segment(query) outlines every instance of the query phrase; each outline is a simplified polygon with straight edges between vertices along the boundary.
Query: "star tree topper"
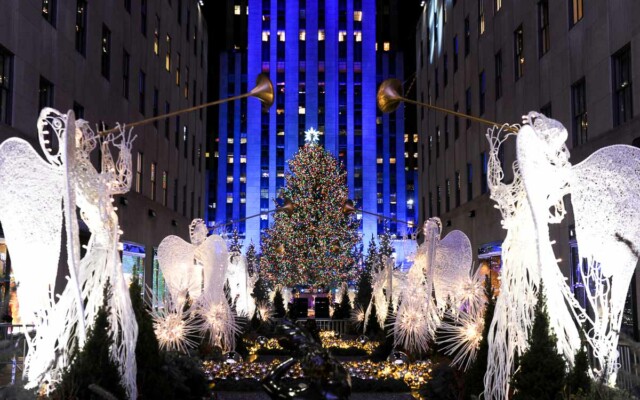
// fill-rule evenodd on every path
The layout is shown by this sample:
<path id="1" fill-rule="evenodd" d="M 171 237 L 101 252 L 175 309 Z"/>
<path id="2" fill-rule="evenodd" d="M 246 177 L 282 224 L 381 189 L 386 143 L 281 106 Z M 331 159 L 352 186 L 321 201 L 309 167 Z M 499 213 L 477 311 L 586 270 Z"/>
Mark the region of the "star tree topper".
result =
<path id="1" fill-rule="evenodd" d="M 317 145 L 319 141 L 319 138 L 320 132 L 316 130 L 312 127 L 305 131 L 305 143 L 312 145 Z"/>

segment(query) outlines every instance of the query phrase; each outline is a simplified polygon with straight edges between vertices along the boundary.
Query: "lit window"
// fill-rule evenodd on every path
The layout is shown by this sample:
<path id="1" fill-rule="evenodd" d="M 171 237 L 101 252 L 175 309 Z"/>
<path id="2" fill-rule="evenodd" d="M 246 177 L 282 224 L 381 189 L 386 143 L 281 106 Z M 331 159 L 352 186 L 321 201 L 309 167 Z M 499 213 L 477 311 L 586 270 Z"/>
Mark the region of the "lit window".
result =
<path id="1" fill-rule="evenodd" d="M 228 196 L 227 199 L 227 203 L 233 203 L 233 198 L 232 196 Z"/>
<path id="2" fill-rule="evenodd" d="M 171 39 L 170 35 L 166 35 L 166 50 L 165 63 L 165 67 L 166 71 L 170 71 L 171 69 Z"/>
<path id="3" fill-rule="evenodd" d="M 232 183 L 234 179 L 233 180 L 233 176 L 227 176 L 226 181 L 228 183 Z"/>
<path id="4" fill-rule="evenodd" d="M 235 5 L 234 8 L 234 14 L 237 15 L 241 15 L 241 6 L 239 5 Z"/>
<path id="5" fill-rule="evenodd" d="M 242 175 L 240 178 L 240 182 L 242 183 L 246 183 L 246 175 Z"/>
<path id="6" fill-rule="evenodd" d="M 249 8 L 247 5 L 245 11 L 246 15 L 249 15 Z"/>
<path id="7" fill-rule="evenodd" d="M 377 158 L 377 164 L 381 164 L 383 163 L 383 159 L 381 158 Z"/>
<path id="8" fill-rule="evenodd" d="M 496 13 L 498 11 L 502 8 L 502 0 L 495 0 L 495 9 Z"/>
<path id="9" fill-rule="evenodd" d="M 302 115 L 306 114 L 306 108 L 301 106 L 299 106 L 299 114 Z"/>
<path id="10" fill-rule="evenodd" d="M 263 31 L 262 34 L 262 41 L 267 42 L 269 41 L 270 36 L 270 32 L 268 31 Z"/>
<path id="11" fill-rule="evenodd" d="M 241 145 L 242 144 L 246 144 L 247 143 L 247 139 L 246 137 L 242 137 L 240 140 Z"/>
<path id="12" fill-rule="evenodd" d="M 583 0 L 571 0 L 571 14 L 572 18 L 571 21 L 574 25 L 578 22 L 583 18 Z"/>
<path id="13" fill-rule="evenodd" d="M 396 158 L 390 158 L 389 161 L 390 164 L 395 164 L 396 162 Z"/>
<path id="14" fill-rule="evenodd" d="M 362 32 L 360 31 L 354 31 L 355 41 L 357 42 L 361 42 L 362 40 Z"/>
<path id="15" fill-rule="evenodd" d="M 278 31 L 277 36 L 278 34 L 279 41 L 284 42 L 285 40 L 285 31 Z"/>
<path id="16" fill-rule="evenodd" d="M 277 134 L 277 136 L 284 136 L 284 131 L 279 131 Z"/>
<path id="17" fill-rule="evenodd" d="M 234 162 L 234 157 L 232 156 L 228 156 L 227 159 L 228 164 L 233 164 Z"/>
<path id="18" fill-rule="evenodd" d="M 247 203 L 246 202 L 246 197 L 245 199 L 244 197 L 240 199 L 240 203 L 243 204 Z"/>
<path id="19" fill-rule="evenodd" d="M 347 31 L 340 31 L 338 36 L 339 40 L 339 42 L 343 42 L 345 40 L 346 32 Z"/>
<path id="20" fill-rule="evenodd" d="M 245 164 L 246 162 L 246 156 L 241 156 L 240 161 L 241 164 Z"/>
<path id="21" fill-rule="evenodd" d="M 418 142 L 418 134 L 413 134 L 413 142 L 416 143 Z"/>
<path id="22" fill-rule="evenodd" d="M 362 11 L 354 11 L 354 21 L 361 22 L 362 20 Z"/>
<path id="23" fill-rule="evenodd" d="M 318 31 L 318 41 L 324 41 L 325 39 L 325 31 L 322 29 Z"/>
<path id="24" fill-rule="evenodd" d="M 375 50 L 378 51 L 378 44 L 376 41 L 375 46 Z"/>
<path id="25" fill-rule="evenodd" d="M 227 141 L 228 144 L 232 144 L 234 143 L 234 139 L 232 138 L 228 138 Z"/>
<path id="26" fill-rule="evenodd" d="M 304 30 L 300 30 L 299 33 L 299 40 L 304 41 L 306 40 L 306 31 Z"/>
<path id="27" fill-rule="evenodd" d="M 389 51 L 390 49 L 390 43 L 388 42 L 384 42 L 383 47 L 384 51 Z"/>

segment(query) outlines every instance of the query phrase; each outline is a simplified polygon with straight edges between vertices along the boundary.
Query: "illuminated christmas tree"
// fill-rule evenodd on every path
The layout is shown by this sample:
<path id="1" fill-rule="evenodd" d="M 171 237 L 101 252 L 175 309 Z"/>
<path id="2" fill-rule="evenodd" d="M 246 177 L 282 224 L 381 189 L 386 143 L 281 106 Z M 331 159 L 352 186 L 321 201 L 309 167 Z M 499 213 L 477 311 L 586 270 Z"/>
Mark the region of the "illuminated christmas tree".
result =
<path id="1" fill-rule="evenodd" d="M 289 164 L 290 172 L 285 175 L 286 183 L 281 196 L 294 204 L 291 214 L 283 212 L 275 214 L 275 222 L 265 233 L 262 242 L 261 268 L 270 280 L 286 286 L 309 284 L 318 287 L 334 287 L 338 284 L 354 278 L 356 260 L 353 256 L 353 249 L 359 241 L 358 232 L 359 222 L 354 215 L 344 214 L 342 208 L 348 198 L 348 189 L 346 185 L 346 173 L 333 156 L 312 141 L 301 148 Z"/>

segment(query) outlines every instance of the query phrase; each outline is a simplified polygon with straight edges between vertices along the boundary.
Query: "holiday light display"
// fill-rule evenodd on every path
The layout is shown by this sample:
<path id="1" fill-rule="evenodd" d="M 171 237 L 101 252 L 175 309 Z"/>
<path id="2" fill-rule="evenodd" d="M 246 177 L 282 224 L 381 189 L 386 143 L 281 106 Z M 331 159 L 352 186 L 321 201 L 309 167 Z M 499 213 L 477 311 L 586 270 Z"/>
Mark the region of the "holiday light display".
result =
<path id="1" fill-rule="evenodd" d="M 498 157 L 499 149 L 511 134 L 504 134 L 502 127 L 489 130 L 487 135 L 491 148 L 488 181 L 492 197 L 503 216 L 502 225 L 508 231 L 503 246 L 503 269 L 502 284 L 489 334 L 489 360 L 485 384 L 485 398 L 502 398 L 508 391 L 514 356 L 526 350 L 527 333 L 531 325 L 538 281 L 543 280 L 546 298 L 555 306 L 549 308 L 550 325 L 558 339 L 558 347 L 570 364 L 580 343 L 573 317 L 586 325 L 588 342 L 596 362 L 595 374 L 614 385 L 617 366 L 617 345 L 623 307 L 631 278 L 639 255 L 637 249 L 640 242 L 640 227 L 636 222 L 640 216 L 637 207 L 640 197 L 635 189 L 640 181 L 640 149 L 623 145 L 610 146 L 597 151 L 581 163 L 574 166 L 569 163 L 569 153 L 566 147 L 567 132 L 561 124 L 532 111 L 522 119 L 524 123 L 517 135 L 517 161 L 514 165 L 514 178 L 511 184 L 503 184 L 504 175 Z M 592 317 L 576 302 L 559 269 L 549 234 L 549 224 L 561 222 L 566 213 L 563 197 L 571 193 L 580 259 L 587 259 L 586 265 L 580 267 L 588 304 L 594 312 Z"/>
<path id="2" fill-rule="evenodd" d="M 207 229 L 203 220 L 195 219 L 190 226 L 191 244 L 175 236 L 167 236 L 158 246 L 158 260 L 169 291 L 171 307 L 164 314 L 155 312 L 156 330 L 169 325 L 168 319 L 179 313 L 185 306 L 189 306 L 188 312 L 200 316 L 198 327 L 200 332 L 208 332 L 211 343 L 227 350 L 232 350 L 238 329 L 234 314 L 227 301 L 223 289 L 229 263 L 229 259 L 226 242 L 218 235 L 207 236 Z M 191 305 L 185 305 L 187 294 L 192 301 Z M 180 343 L 180 338 L 174 338 L 174 343 Z"/>
<path id="3" fill-rule="evenodd" d="M 77 346 L 82 347 L 86 334 L 103 302 L 103 288 L 108 279 L 112 287 L 110 302 L 110 334 L 114 339 L 111 355 L 118 365 L 123 384 L 130 398 L 137 398 L 135 348 L 138 331 L 117 248 L 120 235 L 116 210 L 112 204 L 114 195 L 129 192 L 131 181 L 131 145 L 134 138 L 118 125 L 116 132 L 100 138 L 83 119 L 76 121 L 72 111 L 65 115 L 51 108 L 44 108 L 38 119 L 38 137 L 45 157 L 45 161 L 23 139 L 11 138 L 0 144 L 0 218 L 12 257 L 23 321 L 36 323 L 35 337 L 27 337 L 29 348 L 25 361 L 26 386 L 32 388 L 46 383 L 50 389 L 60 379 L 62 371 L 71 363 L 71 351 Z M 70 277 L 57 302 L 53 294 L 58 267 L 63 215 Z M 84 257 L 80 258 L 79 233 L 76 211 L 92 233 Z M 89 155 L 99 144 L 101 153 L 101 172 L 95 170 Z M 119 150 L 117 163 L 111 156 L 111 145 Z"/>
<path id="4" fill-rule="evenodd" d="M 184 307 L 176 307 L 171 301 L 170 296 L 165 302 L 165 307 L 155 309 L 152 313 L 154 329 L 160 348 L 164 350 L 186 352 L 191 348 L 195 347 L 197 343 L 192 339 L 193 335 L 197 333 L 197 327 L 195 324 L 194 314 L 189 312 Z"/>
<path id="5" fill-rule="evenodd" d="M 384 326 L 388 311 L 389 306 L 390 296 L 395 310 L 397 308 L 401 294 L 405 290 L 406 278 L 405 273 L 393 269 L 393 262 L 384 263 L 384 268 L 372 272 L 372 297 L 364 316 L 364 322 L 363 331 L 366 331 L 368 320 L 375 304 L 378 325 Z M 391 294 L 388 293 L 389 287 L 389 283 L 391 283 Z"/>
<path id="6" fill-rule="evenodd" d="M 394 379 L 404 381 L 411 391 L 416 391 L 431 379 L 432 365 L 430 361 L 422 361 L 406 364 L 395 364 L 388 361 L 382 362 L 360 361 L 349 361 L 341 363 L 352 378 L 356 378 L 364 380 L 375 380 Z M 204 361 L 203 366 L 206 374 L 209 379 L 216 381 L 249 379 L 260 381 L 274 368 L 281 363 L 276 359 L 269 362 L 248 362 L 233 364 L 218 362 Z M 298 363 L 286 373 L 285 378 L 298 379 L 304 378 L 304 373 Z"/>
<path id="7" fill-rule="evenodd" d="M 485 300 L 483 294 L 477 290 L 478 279 L 471 271 L 471 245 L 466 235 L 460 231 L 453 231 L 440 240 L 442 226 L 438 218 L 430 218 L 424 225 L 425 241 L 418 249 L 413 266 L 407 274 L 406 287 L 402 294 L 393 327 L 394 343 L 412 352 L 420 353 L 425 352 L 435 337 L 435 330 L 440 327 L 445 333 L 445 344 L 452 340 L 450 337 L 459 338 L 469 344 L 465 346 L 451 346 L 447 348 L 454 357 L 453 364 L 466 368 L 474 356 L 479 342 L 462 337 L 459 333 L 459 327 L 465 327 L 462 331 L 469 332 L 475 322 L 481 319 Z M 441 324 L 446 310 L 450 310 L 449 317 L 453 322 Z"/>
<path id="8" fill-rule="evenodd" d="M 338 162 L 333 156 L 318 145 L 308 144 L 301 148 L 294 158 L 289 161 L 289 172 L 285 176 L 286 184 L 282 191 L 281 197 L 289 200 L 295 205 L 290 215 L 284 212 L 276 213 L 274 223 L 266 232 L 263 238 L 262 247 L 261 269 L 267 280 L 290 287 L 297 284 L 309 284 L 317 286 L 334 287 L 341 283 L 353 278 L 355 261 L 352 255 L 352 250 L 359 240 L 357 232 L 359 221 L 353 215 L 342 213 L 342 208 L 348 198 L 348 189 L 346 185 L 346 171 L 340 167 Z"/>
<path id="9" fill-rule="evenodd" d="M 249 274 L 245 256 L 239 255 L 230 258 L 229 264 L 227 270 L 226 278 L 229 284 L 230 294 L 231 298 L 234 299 L 238 315 L 243 315 L 250 318 L 254 313 L 256 308 L 255 301 L 251 295 L 257 278 L 257 274 L 252 277 Z"/>
<path id="10" fill-rule="evenodd" d="M 482 313 L 473 314 L 464 312 L 444 319 L 441 328 L 442 333 L 438 343 L 442 345 L 445 353 L 454 356 L 451 365 L 457 366 L 463 370 L 468 369 L 470 363 L 474 361 L 481 342 L 485 322 Z"/>

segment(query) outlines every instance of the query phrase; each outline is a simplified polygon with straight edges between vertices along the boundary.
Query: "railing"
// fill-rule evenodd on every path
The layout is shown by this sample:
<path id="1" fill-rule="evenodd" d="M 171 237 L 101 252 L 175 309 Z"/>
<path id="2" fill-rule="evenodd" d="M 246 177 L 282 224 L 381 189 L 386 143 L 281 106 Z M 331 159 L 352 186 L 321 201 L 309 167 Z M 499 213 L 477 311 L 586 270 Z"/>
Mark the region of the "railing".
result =
<path id="1" fill-rule="evenodd" d="M 8 323 L 0 323 L 0 365 L 12 365 L 11 384 L 15 382 L 18 373 L 22 374 L 24 361 L 25 356 L 27 352 L 27 343 L 26 336 L 34 331 L 34 325 L 16 325 Z"/>
<path id="2" fill-rule="evenodd" d="M 323 331 L 324 330 L 334 331 L 340 334 L 344 334 L 347 333 L 350 321 L 347 319 L 321 319 L 315 318 L 314 320 L 319 330 Z M 298 319 L 295 321 L 303 323 L 308 319 Z"/>
<path id="3" fill-rule="evenodd" d="M 640 359 L 637 350 L 626 344 L 621 344 L 618 346 L 619 360 L 620 367 L 617 376 L 617 386 L 622 389 L 633 392 L 640 387 Z"/>

